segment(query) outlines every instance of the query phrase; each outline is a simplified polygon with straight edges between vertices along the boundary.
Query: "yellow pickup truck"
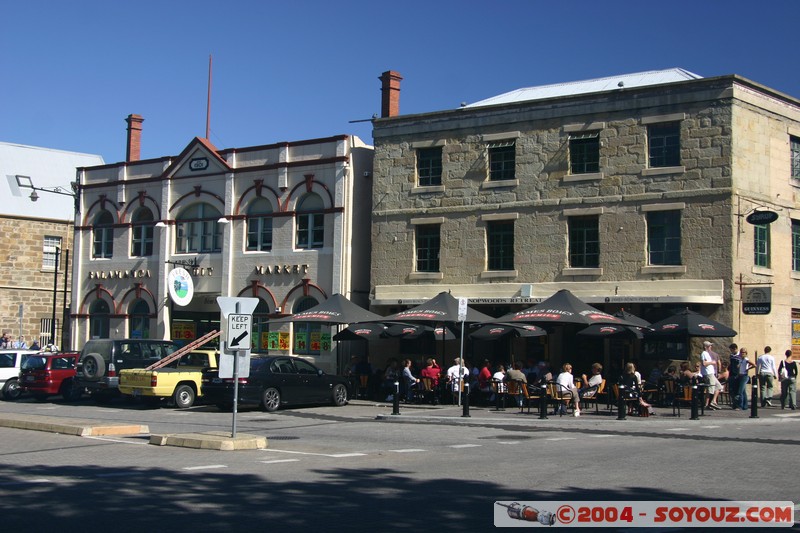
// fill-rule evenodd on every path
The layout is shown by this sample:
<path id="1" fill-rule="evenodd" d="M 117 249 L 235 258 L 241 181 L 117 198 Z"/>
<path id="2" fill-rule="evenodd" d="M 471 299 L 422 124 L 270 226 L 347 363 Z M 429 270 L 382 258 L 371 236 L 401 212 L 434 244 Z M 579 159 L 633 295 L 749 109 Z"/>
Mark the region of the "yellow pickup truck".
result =
<path id="1" fill-rule="evenodd" d="M 167 367 L 155 370 L 137 369 L 125 369 L 120 372 L 119 379 L 119 390 L 122 394 L 154 404 L 159 403 L 166 398 L 171 398 L 175 406 L 182 409 L 191 407 L 197 398 L 202 396 L 201 384 L 203 368 L 218 368 L 218 353 L 213 350 L 194 350 L 183 356 L 175 363 Z"/>

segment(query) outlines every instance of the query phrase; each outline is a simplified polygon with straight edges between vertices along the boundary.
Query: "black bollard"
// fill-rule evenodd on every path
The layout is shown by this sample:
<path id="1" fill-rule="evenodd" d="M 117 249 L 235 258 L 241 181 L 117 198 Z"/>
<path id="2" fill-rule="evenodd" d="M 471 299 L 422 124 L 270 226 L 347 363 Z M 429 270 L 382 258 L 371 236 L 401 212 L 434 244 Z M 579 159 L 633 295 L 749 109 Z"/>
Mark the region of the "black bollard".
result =
<path id="1" fill-rule="evenodd" d="M 691 415 L 690 420 L 699 420 L 699 409 L 700 393 L 698 389 L 697 379 L 693 378 L 691 382 Z"/>
<path id="2" fill-rule="evenodd" d="M 755 375 L 752 380 L 751 393 L 751 411 L 750 418 L 759 418 L 758 412 L 759 394 L 759 390 L 758 381 Z"/>
<path id="3" fill-rule="evenodd" d="M 548 405 L 548 399 L 547 390 L 546 386 L 542 386 L 541 389 L 539 403 L 539 419 L 548 419 L 547 413 Z"/>
<path id="4" fill-rule="evenodd" d="M 463 409 L 462 413 L 462 417 L 471 417 L 469 410 L 469 383 L 465 382 L 464 385 L 463 400 L 462 405 Z"/>
<path id="5" fill-rule="evenodd" d="M 618 385 L 618 406 L 618 415 L 617 420 L 626 420 L 627 416 L 627 407 L 626 402 L 624 397 L 625 389 L 625 385 Z"/>
<path id="6" fill-rule="evenodd" d="M 400 411 L 399 407 L 400 403 L 399 386 L 399 381 L 394 381 L 395 389 L 395 393 L 393 397 L 393 410 L 392 415 L 400 415 Z"/>

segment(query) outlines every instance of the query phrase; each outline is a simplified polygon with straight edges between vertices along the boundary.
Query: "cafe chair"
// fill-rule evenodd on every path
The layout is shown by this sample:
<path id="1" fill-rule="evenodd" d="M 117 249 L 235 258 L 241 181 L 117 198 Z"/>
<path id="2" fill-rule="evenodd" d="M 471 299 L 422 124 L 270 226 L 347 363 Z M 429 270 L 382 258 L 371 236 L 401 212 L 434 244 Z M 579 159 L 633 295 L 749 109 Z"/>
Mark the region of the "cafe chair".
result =
<path id="1" fill-rule="evenodd" d="M 586 409 L 593 403 L 596 407 L 596 411 L 599 415 L 599 398 L 605 396 L 606 379 L 603 379 L 600 384 L 590 387 L 584 391 L 581 401 Z"/>
<path id="2" fill-rule="evenodd" d="M 551 382 L 547 384 L 548 393 L 555 409 L 560 416 L 563 416 L 566 411 L 567 413 L 571 404 L 574 411 L 573 391 L 556 382 Z"/>
<path id="3" fill-rule="evenodd" d="M 419 400 L 425 403 L 437 404 L 438 402 L 436 389 L 433 378 L 429 377 L 420 377 L 419 380 L 417 393 Z"/>
<path id="4" fill-rule="evenodd" d="M 522 413 L 525 405 L 527 404 L 528 412 L 530 412 L 530 397 L 527 385 L 523 380 L 509 380 L 507 384 L 508 388 L 508 395 L 512 397 L 516 402 L 520 413 Z"/>

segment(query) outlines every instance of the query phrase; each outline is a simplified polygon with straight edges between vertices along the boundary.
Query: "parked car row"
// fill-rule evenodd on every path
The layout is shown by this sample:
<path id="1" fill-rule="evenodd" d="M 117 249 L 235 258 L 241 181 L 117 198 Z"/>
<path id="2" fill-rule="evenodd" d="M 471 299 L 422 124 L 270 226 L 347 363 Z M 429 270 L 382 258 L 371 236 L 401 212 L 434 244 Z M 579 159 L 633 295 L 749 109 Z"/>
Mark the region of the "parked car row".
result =
<path id="1" fill-rule="evenodd" d="M 198 398 L 223 410 L 232 410 L 235 381 L 231 378 L 220 378 L 216 351 L 194 350 L 163 368 L 155 370 L 143 370 L 149 366 L 172 354 L 181 347 L 171 341 L 139 339 L 96 339 L 87 342 L 81 352 L 47 353 L 28 350 L 0 350 L 0 390 L 4 400 L 16 400 L 24 393 L 28 393 L 38 400 L 44 400 L 51 396 L 60 395 L 67 401 L 77 400 L 85 393 L 100 404 L 122 395 L 140 399 L 154 405 L 166 399 L 179 408 L 191 407 Z M 250 359 L 249 376 L 239 378 L 238 404 L 243 405 L 257 405 L 269 412 L 288 406 L 314 404 L 346 405 L 351 395 L 350 381 L 340 376 L 330 375 L 304 359 L 297 357 L 253 354 Z"/>

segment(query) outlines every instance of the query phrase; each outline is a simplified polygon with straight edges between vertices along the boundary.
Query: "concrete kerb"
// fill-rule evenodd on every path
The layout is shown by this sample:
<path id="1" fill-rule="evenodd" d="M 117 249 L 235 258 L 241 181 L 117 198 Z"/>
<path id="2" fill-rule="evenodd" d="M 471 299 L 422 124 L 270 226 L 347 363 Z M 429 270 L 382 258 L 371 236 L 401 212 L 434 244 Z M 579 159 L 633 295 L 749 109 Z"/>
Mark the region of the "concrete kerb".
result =
<path id="1" fill-rule="evenodd" d="M 0 418 L 0 426 L 5 427 L 80 436 L 110 436 L 148 434 L 150 429 L 147 425 L 114 423 L 99 423 L 95 421 L 36 415 L 17 415 L 4 412 Z"/>
<path id="2" fill-rule="evenodd" d="M 173 446 L 208 450 L 227 451 L 248 450 L 265 449 L 268 445 L 267 437 L 263 436 L 240 434 L 233 438 L 229 432 L 207 432 L 203 433 L 173 434 L 160 435 L 154 433 L 150 438 L 150 444 L 162 446 Z"/>

